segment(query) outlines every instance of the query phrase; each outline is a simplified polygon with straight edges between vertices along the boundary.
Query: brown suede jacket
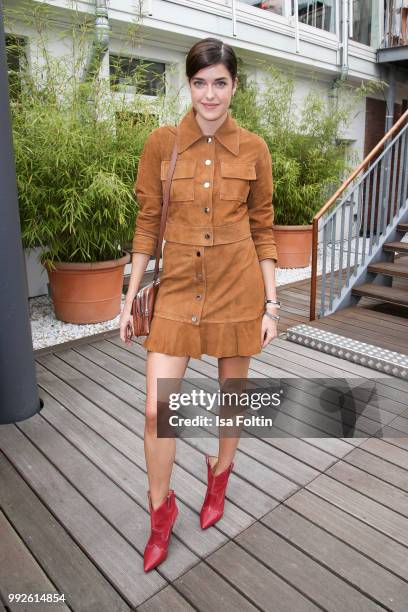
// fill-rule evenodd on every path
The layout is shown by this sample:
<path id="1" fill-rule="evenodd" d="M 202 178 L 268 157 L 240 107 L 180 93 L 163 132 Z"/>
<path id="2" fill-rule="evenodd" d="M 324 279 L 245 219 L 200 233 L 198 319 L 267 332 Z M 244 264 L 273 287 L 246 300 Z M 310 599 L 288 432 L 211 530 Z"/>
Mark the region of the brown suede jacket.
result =
<path id="1" fill-rule="evenodd" d="M 251 236 L 253 240 L 259 260 L 269 258 L 277 260 L 277 253 L 273 230 L 274 211 L 272 201 L 273 190 L 272 163 L 268 146 L 262 137 L 239 126 L 229 112 L 226 119 L 213 136 L 204 135 L 196 120 L 194 108 L 191 106 L 180 122 L 177 161 L 172 181 L 164 240 L 188 245 L 207 246 L 232 243 Z M 160 226 L 164 183 L 167 175 L 177 127 L 168 123 L 153 130 L 146 141 L 140 158 L 134 192 L 139 206 L 133 242 L 132 251 L 155 255 Z"/>

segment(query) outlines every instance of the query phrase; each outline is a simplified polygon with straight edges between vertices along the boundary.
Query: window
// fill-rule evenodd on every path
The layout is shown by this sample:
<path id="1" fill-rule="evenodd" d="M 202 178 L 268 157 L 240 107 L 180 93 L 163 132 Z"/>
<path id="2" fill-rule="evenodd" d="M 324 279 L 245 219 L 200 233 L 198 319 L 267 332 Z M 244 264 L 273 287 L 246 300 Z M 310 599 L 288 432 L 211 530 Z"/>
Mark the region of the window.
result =
<path id="1" fill-rule="evenodd" d="M 260 9 L 271 12 L 281 15 L 283 14 L 283 0 L 268 0 L 259 2 L 252 0 L 241 0 L 246 4 L 248 4 Z"/>
<path id="2" fill-rule="evenodd" d="M 335 32 L 335 0 L 298 0 L 298 21 L 320 29 L 332 32 Z"/>
<path id="3" fill-rule="evenodd" d="M 351 38 L 356 41 L 366 45 L 371 45 L 371 34 L 373 17 L 378 14 L 377 7 L 378 3 L 374 0 L 353 0 L 353 34 Z"/>
<path id="4" fill-rule="evenodd" d="M 9 92 L 10 100 L 19 100 L 21 93 L 21 72 L 25 59 L 26 61 L 25 46 L 26 42 L 24 38 L 10 34 L 6 34 L 5 39 L 6 53 L 6 57 L 8 72 Z"/>
<path id="5" fill-rule="evenodd" d="M 124 57 L 118 55 L 110 54 L 109 58 L 110 68 L 111 87 L 118 90 L 130 93 L 138 93 L 151 96 L 155 96 L 165 93 L 165 64 L 138 58 Z"/>

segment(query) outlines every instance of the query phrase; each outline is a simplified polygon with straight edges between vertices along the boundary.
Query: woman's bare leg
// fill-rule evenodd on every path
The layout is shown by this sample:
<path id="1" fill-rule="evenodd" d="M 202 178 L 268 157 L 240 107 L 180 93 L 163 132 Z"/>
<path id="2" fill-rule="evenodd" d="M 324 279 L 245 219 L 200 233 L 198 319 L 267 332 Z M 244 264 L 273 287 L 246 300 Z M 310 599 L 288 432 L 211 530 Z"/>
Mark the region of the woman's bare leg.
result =
<path id="1" fill-rule="evenodd" d="M 146 386 L 147 390 L 144 438 L 144 447 L 149 486 L 153 509 L 157 508 L 164 500 L 168 493 L 176 448 L 176 438 L 157 438 L 157 378 L 183 378 L 189 361 L 189 357 L 170 355 L 148 351 L 146 362 Z"/>
<path id="2" fill-rule="evenodd" d="M 221 385 L 227 378 L 247 378 L 250 360 L 250 356 L 239 356 L 235 357 L 226 357 L 218 359 L 218 366 L 219 380 Z M 215 475 L 219 474 L 227 468 L 233 460 L 240 437 L 229 437 L 219 435 L 219 450 L 218 457 L 210 457 L 210 464 Z"/>

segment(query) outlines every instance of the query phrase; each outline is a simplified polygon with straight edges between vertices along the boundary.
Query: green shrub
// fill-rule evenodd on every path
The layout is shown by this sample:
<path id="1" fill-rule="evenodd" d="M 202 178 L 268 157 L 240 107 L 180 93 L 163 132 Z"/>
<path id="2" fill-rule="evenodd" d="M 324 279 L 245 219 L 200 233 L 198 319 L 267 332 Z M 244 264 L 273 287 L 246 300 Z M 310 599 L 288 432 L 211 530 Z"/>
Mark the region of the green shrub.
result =
<path id="1" fill-rule="evenodd" d="M 133 192 L 138 162 L 146 137 L 159 123 L 160 116 L 172 103 L 160 93 L 154 100 L 138 93 L 131 97 L 110 86 L 110 77 L 83 79 L 82 70 L 88 51 L 79 39 L 74 50 L 58 58 L 52 57 L 43 35 L 50 31 L 46 15 L 40 15 L 42 36 L 37 37 L 37 53 L 41 60 L 33 62 L 22 71 L 18 94 L 12 96 L 12 122 L 23 248 L 42 247 L 40 262 L 52 265 L 53 261 L 74 262 L 91 262 L 120 258 L 122 251 L 132 240 L 138 207 Z M 147 68 L 147 64 L 138 67 L 126 83 L 137 90 Z M 39 17 L 37 12 L 31 24 L 38 25 Z M 74 27 L 68 31 L 71 37 L 76 36 Z"/>

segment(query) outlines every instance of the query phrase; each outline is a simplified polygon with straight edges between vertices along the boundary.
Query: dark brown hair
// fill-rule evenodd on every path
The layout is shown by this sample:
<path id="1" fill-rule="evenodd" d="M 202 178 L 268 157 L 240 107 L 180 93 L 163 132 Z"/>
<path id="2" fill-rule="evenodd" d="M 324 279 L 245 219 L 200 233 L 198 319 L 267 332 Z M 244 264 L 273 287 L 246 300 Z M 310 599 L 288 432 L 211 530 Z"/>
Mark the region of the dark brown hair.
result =
<path id="1" fill-rule="evenodd" d="M 189 81 L 199 70 L 215 64 L 222 63 L 228 70 L 234 82 L 237 75 L 237 59 L 234 51 L 231 46 L 216 38 L 208 37 L 199 41 L 193 45 L 188 54 L 186 60 L 186 75 Z"/>

